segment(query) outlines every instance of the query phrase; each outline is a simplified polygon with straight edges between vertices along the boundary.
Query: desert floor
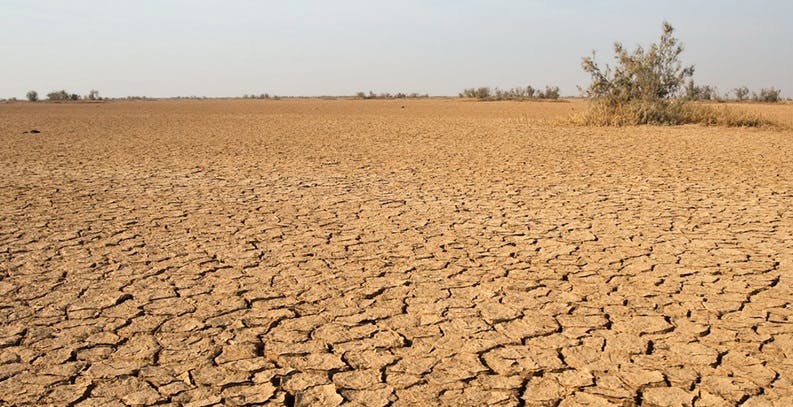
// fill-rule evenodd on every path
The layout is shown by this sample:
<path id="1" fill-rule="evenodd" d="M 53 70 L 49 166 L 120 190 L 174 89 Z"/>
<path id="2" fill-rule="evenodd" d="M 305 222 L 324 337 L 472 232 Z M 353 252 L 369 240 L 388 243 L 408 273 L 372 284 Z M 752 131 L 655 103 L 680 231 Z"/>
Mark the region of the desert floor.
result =
<path id="1" fill-rule="evenodd" d="M 562 401 L 560 405 L 793 405 L 793 130 L 735 129 L 698 127 L 586 128 L 553 123 L 584 106 L 581 102 L 537 103 L 482 103 L 452 100 L 363 101 L 345 100 L 216 100 L 0 105 L 0 404 L 142 405 L 176 403 L 196 405 L 261 403 L 308 405 L 530 405 Z M 783 121 L 793 121 L 793 105 L 747 106 Z"/>

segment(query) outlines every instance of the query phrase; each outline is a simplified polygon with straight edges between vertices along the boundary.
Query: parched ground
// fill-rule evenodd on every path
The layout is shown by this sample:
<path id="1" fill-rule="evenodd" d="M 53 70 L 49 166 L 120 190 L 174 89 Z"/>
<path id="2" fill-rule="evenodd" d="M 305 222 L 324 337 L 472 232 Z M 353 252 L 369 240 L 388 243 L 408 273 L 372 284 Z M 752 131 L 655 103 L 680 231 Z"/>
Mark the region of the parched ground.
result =
<path id="1" fill-rule="evenodd" d="M 0 105 L 0 404 L 111 405 L 189 404 L 402 405 L 629 405 L 793 405 L 793 130 L 724 129 L 703 127 L 603 129 L 565 126 L 544 122 L 583 108 L 580 103 L 479 103 L 448 100 L 410 101 L 283 100 L 279 101 L 178 101 Z M 793 118 L 793 105 L 753 108 L 781 118 Z"/>

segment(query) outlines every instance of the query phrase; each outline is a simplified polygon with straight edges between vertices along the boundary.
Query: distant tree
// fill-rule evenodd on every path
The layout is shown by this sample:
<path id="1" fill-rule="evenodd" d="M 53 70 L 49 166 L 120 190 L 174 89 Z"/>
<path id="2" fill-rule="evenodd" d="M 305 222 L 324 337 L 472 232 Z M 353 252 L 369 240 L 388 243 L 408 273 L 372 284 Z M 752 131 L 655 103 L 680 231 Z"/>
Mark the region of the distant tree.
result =
<path id="1" fill-rule="evenodd" d="M 763 102 L 775 103 L 780 101 L 781 90 L 776 89 L 773 87 L 769 88 L 765 88 L 761 89 L 759 94 L 753 93 L 752 99 L 756 101 Z"/>
<path id="2" fill-rule="evenodd" d="M 534 89 L 531 85 L 528 85 L 525 89 L 525 93 L 528 98 L 534 98 L 539 92 L 539 90 L 538 89 Z"/>
<path id="3" fill-rule="evenodd" d="M 85 98 L 85 99 L 90 100 L 98 100 L 102 99 L 99 96 L 99 91 L 92 89 L 89 93 Z"/>
<path id="4" fill-rule="evenodd" d="M 75 101 L 80 99 L 80 96 L 77 94 L 74 93 L 69 95 L 69 99 Z"/>
<path id="5" fill-rule="evenodd" d="M 457 95 L 462 98 L 472 98 L 482 100 L 494 101 L 503 100 L 528 100 L 537 98 L 544 99 L 559 99 L 559 87 L 554 87 L 546 86 L 545 91 L 541 91 L 530 86 L 524 87 L 515 87 L 507 90 L 503 90 L 497 87 L 493 88 L 486 87 L 472 88 L 467 88 Z"/>
<path id="6" fill-rule="evenodd" d="M 684 89 L 684 98 L 688 100 L 694 100 L 698 101 L 707 100 L 719 100 L 720 98 L 718 91 L 715 87 L 708 85 L 695 85 L 694 80 L 689 80 Z"/>
<path id="7" fill-rule="evenodd" d="M 545 91 L 543 92 L 539 92 L 539 96 L 538 97 L 542 99 L 558 99 L 560 95 L 560 92 L 559 87 L 552 87 L 546 86 Z"/>
<path id="8" fill-rule="evenodd" d="M 27 92 L 26 96 L 27 100 L 31 102 L 35 102 L 38 101 L 38 94 L 35 90 L 31 90 Z"/>
<path id="9" fill-rule="evenodd" d="M 742 101 L 746 100 L 749 96 L 750 91 L 749 91 L 748 87 L 744 86 L 739 87 L 734 89 L 735 97 L 737 100 Z"/>
<path id="10" fill-rule="evenodd" d="M 476 88 L 466 88 L 458 95 L 462 98 L 476 98 L 477 96 L 477 92 Z"/>
<path id="11" fill-rule="evenodd" d="M 369 91 L 368 94 L 363 92 L 357 92 L 353 97 L 360 99 L 398 99 L 421 98 L 429 98 L 429 94 L 422 94 L 415 92 L 410 93 L 402 92 L 398 92 L 393 94 L 389 92 L 376 93 L 372 91 Z"/>
<path id="12" fill-rule="evenodd" d="M 68 100 L 70 99 L 70 95 L 64 90 L 59 90 L 61 91 L 54 91 L 47 94 L 47 99 L 51 101 L 57 101 Z"/>

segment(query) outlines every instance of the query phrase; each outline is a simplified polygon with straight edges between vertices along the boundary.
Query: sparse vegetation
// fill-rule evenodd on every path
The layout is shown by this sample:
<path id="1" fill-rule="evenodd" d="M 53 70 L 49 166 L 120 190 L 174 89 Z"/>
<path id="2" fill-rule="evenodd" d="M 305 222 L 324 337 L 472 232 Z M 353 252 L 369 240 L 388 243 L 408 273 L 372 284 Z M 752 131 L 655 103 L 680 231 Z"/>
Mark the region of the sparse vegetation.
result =
<path id="1" fill-rule="evenodd" d="M 741 87 L 735 88 L 733 91 L 736 100 L 741 101 L 743 101 L 747 99 L 749 95 L 750 92 L 747 86 L 742 86 Z"/>
<path id="2" fill-rule="evenodd" d="M 695 85 L 694 80 L 689 80 L 685 88 L 685 99 L 692 101 L 723 101 L 724 98 L 719 94 L 716 87 L 708 85 Z"/>
<path id="3" fill-rule="evenodd" d="M 775 103 L 780 101 L 781 99 L 780 97 L 781 91 L 772 87 L 770 88 L 765 88 L 761 89 L 759 93 L 753 93 L 752 98 L 753 101 L 771 103 Z"/>
<path id="4" fill-rule="evenodd" d="M 482 100 L 491 98 L 491 89 L 488 87 L 480 87 L 478 88 L 472 88 L 464 89 L 458 96 L 462 98 L 473 98 Z"/>
<path id="5" fill-rule="evenodd" d="M 584 92 L 585 96 L 591 99 L 589 109 L 575 119 L 580 124 L 606 126 L 642 125 L 676 125 L 694 123 L 709 125 L 742 126 L 759 126 L 765 121 L 754 115 L 725 107 L 721 109 L 690 102 L 694 100 L 711 100 L 719 96 L 714 88 L 707 86 L 696 86 L 693 81 L 694 66 L 684 66 L 679 59 L 685 47 L 673 36 L 674 28 L 667 22 L 663 22 L 661 39 L 647 48 L 639 46 L 631 52 L 618 42 L 614 46 L 616 65 L 613 69 L 608 64 L 602 69 L 595 61 L 595 55 L 583 58 L 582 67 L 591 77 L 592 81 Z"/>
<path id="6" fill-rule="evenodd" d="M 558 87 L 545 86 L 545 90 L 536 89 L 529 85 L 525 87 L 516 87 L 511 89 L 505 90 L 497 88 L 492 89 L 489 87 L 469 88 L 464 90 L 457 95 L 461 98 L 470 98 L 487 101 L 514 100 L 551 99 L 557 99 L 561 96 Z"/>
<path id="7" fill-rule="evenodd" d="M 662 125 L 699 124 L 711 126 L 744 127 L 758 127 L 769 123 L 759 115 L 725 105 L 718 106 L 687 101 L 680 99 L 676 99 L 663 104 L 635 102 L 622 105 L 610 106 L 600 102 L 590 103 L 589 107 L 584 113 L 573 118 L 573 123 L 594 126 L 613 126 Z"/>
<path id="8" fill-rule="evenodd" d="M 80 99 L 80 96 L 74 93 L 70 94 L 64 90 L 54 91 L 47 94 L 47 99 L 50 101 L 75 101 Z"/>
<path id="9" fill-rule="evenodd" d="M 81 96 L 76 93 L 71 93 L 64 90 L 52 91 L 45 96 L 48 101 L 75 101 L 80 100 L 97 101 L 106 100 L 107 98 L 100 97 L 99 90 L 91 89 L 88 94 Z M 34 90 L 31 90 L 26 93 L 26 99 L 31 102 L 40 101 L 38 92 Z"/>
<path id="10" fill-rule="evenodd" d="M 692 123 L 710 126 L 741 127 L 758 127 L 772 123 L 757 114 L 725 105 L 720 106 L 704 104 L 690 104 L 683 107 L 683 113 L 684 123 Z"/>
<path id="11" fill-rule="evenodd" d="M 749 88 L 745 86 L 743 86 L 733 89 L 734 96 L 734 100 L 739 101 L 749 101 L 769 103 L 776 103 L 784 100 L 781 96 L 781 90 L 774 88 L 776 87 L 763 88 L 758 92 L 750 92 Z"/>
<path id="12" fill-rule="evenodd" d="M 57 91 L 51 92 L 47 94 L 47 99 L 51 101 L 58 100 L 68 100 L 69 96 L 67 92 L 64 90 L 60 90 L 62 91 Z"/>
<path id="13" fill-rule="evenodd" d="M 544 92 L 539 93 L 538 97 L 541 99 L 558 99 L 560 96 L 559 87 L 553 86 L 555 87 L 550 87 L 546 86 L 546 88 Z"/>
<path id="14" fill-rule="evenodd" d="M 400 92 L 393 94 L 386 92 L 381 93 L 377 94 L 369 90 L 368 94 L 364 92 L 357 92 L 355 95 L 356 98 L 361 99 L 410 99 L 425 98 L 429 98 L 429 94 L 420 94 L 415 92 L 409 93 Z"/>

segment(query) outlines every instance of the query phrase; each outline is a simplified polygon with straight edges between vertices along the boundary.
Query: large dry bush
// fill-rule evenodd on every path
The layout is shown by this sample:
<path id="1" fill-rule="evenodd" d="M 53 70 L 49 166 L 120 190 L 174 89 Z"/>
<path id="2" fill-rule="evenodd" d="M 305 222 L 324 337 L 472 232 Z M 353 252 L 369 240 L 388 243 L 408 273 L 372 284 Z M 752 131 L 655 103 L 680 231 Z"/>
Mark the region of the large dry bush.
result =
<path id="1" fill-rule="evenodd" d="M 646 125 L 676 125 L 694 123 L 709 125 L 744 126 L 758 126 L 764 122 L 760 118 L 731 108 L 716 108 L 687 101 L 684 86 L 687 82 L 693 86 L 694 66 L 684 66 L 679 59 L 684 49 L 677 38 L 673 37 L 674 29 L 668 22 L 664 22 L 662 34 L 658 43 L 652 44 L 647 48 L 639 46 L 630 52 L 619 42 L 615 43 L 614 48 L 616 64 L 614 68 L 608 65 L 601 67 L 596 63 L 594 54 L 583 59 L 582 67 L 591 77 L 592 81 L 583 94 L 591 100 L 587 111 L 574 119 L 581 124 L 605 126 Z"/>

